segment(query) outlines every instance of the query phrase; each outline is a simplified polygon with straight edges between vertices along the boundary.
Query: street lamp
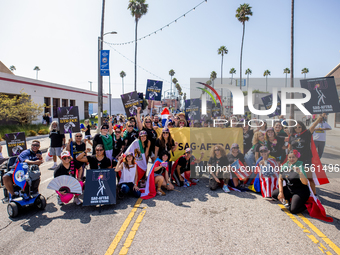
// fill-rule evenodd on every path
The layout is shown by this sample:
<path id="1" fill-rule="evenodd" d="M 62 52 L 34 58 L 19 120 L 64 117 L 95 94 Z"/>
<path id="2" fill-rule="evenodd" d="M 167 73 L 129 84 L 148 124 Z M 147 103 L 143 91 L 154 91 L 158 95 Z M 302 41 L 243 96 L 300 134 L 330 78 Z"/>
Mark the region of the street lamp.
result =
<path id="1" fill-rule="evenodd" d="M 100 131 L 102 114 L 103 110 L 103 94 L 102 77 L 100 73 L 100 53 L 103 48 L 103 37 L 108 34 L 117 34 L 117 32 L 113 31 L 100 35 L 102 36 L 98 37 L 98 127 L 97 132 L 99 133 Z M 109 89 L 110 99 L 109 103 L 110 111 L 110 116 L 111 114 L 111 92 L 110 75 L 109 78 Z"/>

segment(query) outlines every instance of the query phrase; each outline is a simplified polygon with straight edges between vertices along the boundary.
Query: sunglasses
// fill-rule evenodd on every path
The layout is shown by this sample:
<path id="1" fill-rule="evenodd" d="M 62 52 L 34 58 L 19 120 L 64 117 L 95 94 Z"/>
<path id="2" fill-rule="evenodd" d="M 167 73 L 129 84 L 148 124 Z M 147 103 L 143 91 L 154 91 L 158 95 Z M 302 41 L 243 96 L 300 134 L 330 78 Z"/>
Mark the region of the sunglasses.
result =
<path id="1" fill-rule="evenodd" d="M 213 151 L 220 151 L 220 149 L 216 149 Z"/>
<path id="2" fill-rule="evenodd" d="M 133 125 L 129 125 L 128 127 L 135 127 Z"/>
<path id="3" fill-rule="evenodd" d="M 40 147 L 40 144 L 32 144 L 33 147 Z"/>
<path id="4" fill-rule="evenodd" d="M 261 150 L 260 153 L 265 153 L 269 151 L 266 150 Z"/>
<path id="5" fill-rule="evenodd" d="M 150 124 L 151 122 L 152 121 L 147 121 L 144 123 Z"/>
<path id="6" fill-rule="evenodd" d="M 121 131 L 115 131 L 115 133 L 121 133 Z"/>
<path id="7" fill-rule="evenodd" d="M 105 151 L 102 149 L 96 149 L 96 151 Z"/>
<path id="8" fill-rule="evenodd" d="M 164 134 L 169 134 L 169 132 L 161 132 Z"/>
<path id="9" fill-rule="evenodd" d="M 294 127 L 294 129 L 298 129 L 303 128 L 299 126 L 295 126 L 297 127 Z"/>
<path id="10" fill-rule="evenodd" d="M 105 127 L 102 127 L 102 130 L 107 130 L 109 128 Z"/>
<path id="11" fill-rule="evenodd" d="M 81 139 L 82 135 L 78 135 L 74 137 L 78 137 L 79 138 L 80 137 Z"/>
<path id="12" fill-rule="evenodd" d="M 185 124 L 185 122 L 181 122 L 178 124 Z"/>
<path id="13" fill-rule="evenodd" d="M 63 157 L 62 159 L 64 160 L 68 159 L 72 159 L 69 157 Z"/>

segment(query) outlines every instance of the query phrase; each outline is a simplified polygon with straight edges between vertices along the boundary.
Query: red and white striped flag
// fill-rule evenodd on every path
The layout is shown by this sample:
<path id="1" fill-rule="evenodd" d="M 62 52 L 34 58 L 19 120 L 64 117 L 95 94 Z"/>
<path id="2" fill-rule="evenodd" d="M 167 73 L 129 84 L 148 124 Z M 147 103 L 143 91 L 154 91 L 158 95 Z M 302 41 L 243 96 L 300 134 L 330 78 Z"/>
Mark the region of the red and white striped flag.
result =
<path id="1" fill-rule="evenodd" d="M 249 177 L 251 173 L 242 163 L 239 159 L 230 165 L 231 171 L 235 173 L 239 180 L 243 180 Z"/>

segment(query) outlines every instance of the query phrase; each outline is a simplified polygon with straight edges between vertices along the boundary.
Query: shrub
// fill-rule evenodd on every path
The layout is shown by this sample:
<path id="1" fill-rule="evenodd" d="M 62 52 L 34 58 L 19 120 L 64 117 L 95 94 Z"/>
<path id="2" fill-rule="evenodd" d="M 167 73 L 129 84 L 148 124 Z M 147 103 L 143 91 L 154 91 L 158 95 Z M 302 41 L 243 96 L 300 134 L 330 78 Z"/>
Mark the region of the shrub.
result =
<path id="1" fill-rule="evenodd" d="M 28 132 L 28 136 L 36 136 L 37 135 L 36 131 L 32 130 L 29 130 Z"/>
<path id="2" fill-rule="evenodd" d="M 43 129 L 40 129 L 38 132 L 39 135 L 44 135 L 48 133 L 47 130 Z"/>

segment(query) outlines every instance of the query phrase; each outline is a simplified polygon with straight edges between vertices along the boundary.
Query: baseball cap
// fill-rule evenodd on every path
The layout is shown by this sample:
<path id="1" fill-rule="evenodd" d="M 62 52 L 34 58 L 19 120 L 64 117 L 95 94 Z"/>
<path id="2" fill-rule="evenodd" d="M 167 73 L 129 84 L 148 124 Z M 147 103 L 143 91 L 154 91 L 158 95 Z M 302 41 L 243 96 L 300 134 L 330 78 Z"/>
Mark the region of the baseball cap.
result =
<path id="1" fill-rule="evenodd" d="M 191 148 L 187 148 L 185 151 L 185 153 L 191 153 L 192 152 Z"/>
<path id="2" fill-rule="evenodd" d="M 147 132 L 143 130 L 139 132 L 139 133 L 140 138 L 142 136 L 147 136 Z"/>
<path id="3" fill-rule="evenodd" d="M 234 148 L 236 148 L 240 146 L 236 143 L 234 143 L 231 145 L 231 149 Z"/>
<path id="4" fill-rule="evenodd" d="M 125 155 L 126 157 L 129 156 L 133 156 L 133 153 L 131 152 L 127 152 Z"/>
<path id="5" fill-rule="evenodd" d="M 163 128 L 162 132 L 169 132 L 169 128 Z"/>
<path id="6" fill-rule="evenodd" d="M 70 151 L 63 151 L 61 154 L 61 158 L 66 157 L 70 157 L 71 156 L 69 152 Z"/>
<path id="7" fill-rule="evenodd" d="M 265 146 L 261 146 L 259 149 L 259 151 L 263 151 L 261 150 L 265 151 L 268 151 L 268 148 Z"/>

